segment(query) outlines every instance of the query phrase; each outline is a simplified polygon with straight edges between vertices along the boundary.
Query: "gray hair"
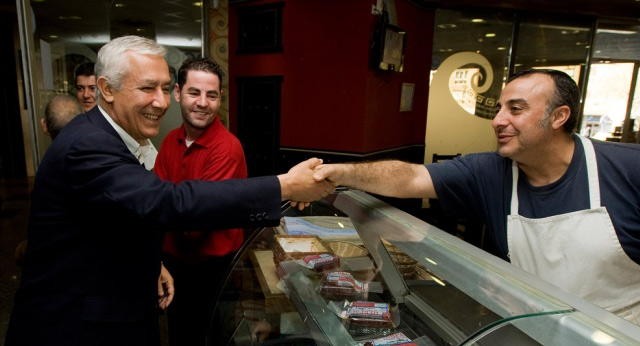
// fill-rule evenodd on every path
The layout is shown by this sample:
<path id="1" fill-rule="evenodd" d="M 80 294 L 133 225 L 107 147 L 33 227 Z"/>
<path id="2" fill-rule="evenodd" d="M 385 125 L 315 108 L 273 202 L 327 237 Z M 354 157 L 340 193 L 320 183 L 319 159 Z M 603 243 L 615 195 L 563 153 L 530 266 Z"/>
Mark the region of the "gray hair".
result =
<path id="1" fill-rule="evenodd" d="M 148 55 L 164 57 L 167 51 L 163 46 L 152 40 L 147 38 L 130 35 L 120 37 L 112 40 L 106 44 L 99 50 L 95 66 L 96 78 L 106 77 L 107 83 L 117 90 L 121 90 L 123 78 L 129 69 L 129 62 L 124 53 L 131 52 L 144 55 Z"/>

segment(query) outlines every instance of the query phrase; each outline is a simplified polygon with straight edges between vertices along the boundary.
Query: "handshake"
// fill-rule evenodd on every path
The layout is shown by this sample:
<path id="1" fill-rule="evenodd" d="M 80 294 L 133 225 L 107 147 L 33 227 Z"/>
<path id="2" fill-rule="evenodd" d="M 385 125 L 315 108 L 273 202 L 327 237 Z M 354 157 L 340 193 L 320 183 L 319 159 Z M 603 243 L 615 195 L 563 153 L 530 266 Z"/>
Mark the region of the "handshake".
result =
<path id="1" fill-rule="evenodd" d="M 282 200 L 291 200 L 291 205 L 301 210 L 311 202 L 322 198 L 333 192 L 338 183 L 335 179 L 338 171 L 336 165 L 323 165 L 322 159 L 313 158 L 302 162 L 293 167 L 286 173 L 277 176 L 280 181 Z"/>

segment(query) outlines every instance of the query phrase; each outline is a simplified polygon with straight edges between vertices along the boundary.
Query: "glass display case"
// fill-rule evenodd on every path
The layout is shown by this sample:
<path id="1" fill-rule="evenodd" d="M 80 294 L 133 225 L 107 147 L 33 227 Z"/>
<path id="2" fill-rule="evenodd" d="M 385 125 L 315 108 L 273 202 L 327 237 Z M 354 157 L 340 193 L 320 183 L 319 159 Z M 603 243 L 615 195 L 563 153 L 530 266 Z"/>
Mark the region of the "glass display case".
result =
<path id="1" fill-rule="evenodd" d="M 220 293 L 213 310 L 208 336 L 209 345 L 364 345 L 374 340 L 401 334 L 417 345 L 640 345 L 640 327 L 566 292 L 527 273 L 504 261 L 387 204 L 361 191 L 341 191 L 313 204 L 302 211 L 287 207 L 280 226 L 263 228 L 254 232 L 239 252 Z M 323 266 L 313 267 L 307 259 L 320 257 L 332 259 Z"/>

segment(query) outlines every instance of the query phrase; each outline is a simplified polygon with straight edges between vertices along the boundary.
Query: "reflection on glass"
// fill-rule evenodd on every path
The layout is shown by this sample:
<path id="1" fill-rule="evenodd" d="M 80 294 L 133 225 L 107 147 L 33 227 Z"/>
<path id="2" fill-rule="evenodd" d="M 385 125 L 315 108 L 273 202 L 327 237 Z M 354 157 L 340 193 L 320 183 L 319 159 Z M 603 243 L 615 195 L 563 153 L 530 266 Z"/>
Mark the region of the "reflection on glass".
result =
<path id="1" fill-rule="evenodd" d="M 526 16 L 521 20 L 517 42 L 517 47 L 514 72 L 530 68 L 539 67 L 566 66 L 584 66 L 589 53 L 591 32 L 591 21 L 564 17 L 560 18 L 541 16 Z"/>
<path id="2" fill-rule="evenodd" d="M 607 64 L 592 64 L 589 79 L 585 101 L 584 110 L 582 133 L 597 139 L 604 140 L 608 138 L 620 138 L 622 134 L 622 127 L 626 116 L 627 106 L 633 71 L 633 63 L 611 63 Z"/>
<path id="3" fill-rule="evenodd" d="M 527 346 L 550 345 L 622 345 L 629 337 L 604 324 L 592 314 L 585 314 L 582 304 L 571 305 L 560 300 L 560 291 L 531 285 L 531 277 L 506 263 L 498 261 L 460 240 L 382 203 L 361 192 L 347 191 L 331 197 L 336 202 L 316 201 L 305 211 L 289 208 L 282 213 L 288 217 L 318 221 L 335 219 L 337 208 L 347 214 L 358 231 L 358 236 L 339 240 L 367 245 L 365 253 L 335 252 L 341 260 L 338 271 L 351 273 L 355 279 L 364 282 L 382 284 L 382 292 L 370 292 L 362 298 L 336 298 L 338 286 L 325 287 L 325 274 L 312 270 L 296 259 L 285 259 L 278 250 L 276 238 L 286 236 L 285 220 L 279 226 L 256 230 L 240 251 L 216 303 L 208 332 L 209 338 L 222 345 L 362 345 L 371 340 L 401 332 L 418 345 L 509 345 Z M 357 300 L 367 300 L 369 305 L 378 308 L 388 306 L 388 318 L 383 324 L 378 320 L 367 319 L 366 324 L 357 324 L 344 310 Z M 414 261 L 410 271 L 403 270 L 402 256 Z M 397 284 L 407 285 L 407 290 L 399 295 L 392 292 Z M 328 244 L 334 240 L 322 238 Z M 383 253 L 390 255 L 385 260 Z"/>
<path id="4" fill-rule="evenodd" d="M 602 124 L 598 138 L 608 139 L 613 141 L 640 142 L 640 138 L 637 134 L 640 120 L 640 90 L 636 81 L 635 90 L 632 95 L 629 95 L 631 76 L 637 73 L 638 66 L 632 67 L 625 62 L 637 61 L 640 51 L 640 26 L 632 22 L 614 22 L 600 21 L 598 25 L 594 42 L 592 73 L 596 73 L 594 69 L 603 71 L 595 83 L 600 83 L 592 88 L 592 78 L 589 79 L 588 92 L 586 104 L 592 107 L 601 107 L 597 114 L 607 118 L 612 123 L 606 130 Z M 603 98 L 598 92 L 590 90 L 601 90 L 605 88 L 608 95 Z M 626 125 L 622 124 L 627 113 L 632 124 Z M 596 114 L 595 111 L 588 113 L 585 108 L 585 114 Z M 617 67 L 605 67 L 603 64 Z M 604 73 L 604 69 L 613 69 Z M 621 79 L 620 74 L 626 74 Z M 626 109 L 628 104 L 631 109 Z M 614 92 L 617 96 L 611 96 Z M 632 99 L 630 105 L 628 99 Z M 609 78 L 605 77 L 608 72 Z"/>
<path id="5" fill-rule="evenodd" d="M 494 78 L 488 90 L 478 93 L 473 86 L 482 86 L 486 80 L 488 72 L 479 66 L 471 63 L 465 66 L 461 66 L 450 76 L 449 89 L 456 102 L 467 112 L 482 118 L 491 119 L 495 116 L 495 102 L 498 98 L 505 79 L 508 55 L 513 25 L 513 15 L 508 13 L 468 11 L 468 12 L 438 9 L 435 16 L 434 43 L 431 76 L 447 58 L 457 53 L 464 52 L 474 52 L 486 58 L 490 63 Z"/>

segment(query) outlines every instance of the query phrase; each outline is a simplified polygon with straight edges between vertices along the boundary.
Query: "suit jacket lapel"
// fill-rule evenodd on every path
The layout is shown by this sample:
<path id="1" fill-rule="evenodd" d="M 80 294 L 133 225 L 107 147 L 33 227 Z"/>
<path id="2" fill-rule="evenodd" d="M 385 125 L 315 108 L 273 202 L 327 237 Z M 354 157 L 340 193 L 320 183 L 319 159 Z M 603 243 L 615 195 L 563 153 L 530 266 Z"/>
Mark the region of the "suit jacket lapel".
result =
<path id="1" fill-rule="evenodd" d="M 103 115 L 100 111 L 97 106 L 88 111 L 87 114 L 89 121 L 97 127 L 100 128 L 109 133 L 117 138 L 122 141 L 121 137 L 118 134 L 111 124 L 105 119 Z M 124 145 L 124 140 L 123 143 Z"/>

